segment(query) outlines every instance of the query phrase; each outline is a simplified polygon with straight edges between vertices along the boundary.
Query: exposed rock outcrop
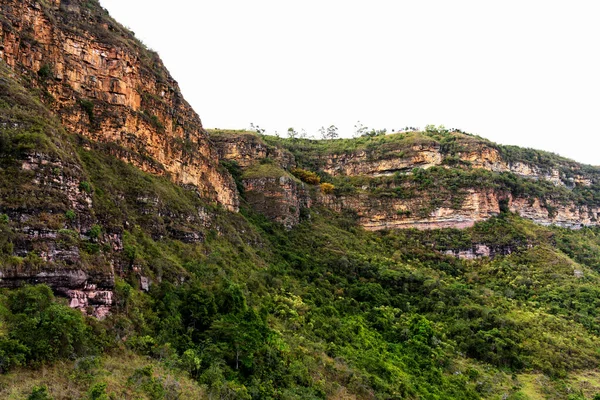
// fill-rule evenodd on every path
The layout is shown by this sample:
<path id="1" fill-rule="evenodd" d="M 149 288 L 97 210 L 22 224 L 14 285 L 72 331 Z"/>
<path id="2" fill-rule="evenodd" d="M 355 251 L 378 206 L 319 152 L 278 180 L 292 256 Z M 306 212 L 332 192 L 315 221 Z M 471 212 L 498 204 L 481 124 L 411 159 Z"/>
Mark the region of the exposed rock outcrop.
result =
<path id="1" fill-rule="evenodd" d="M 273 161 L 282 168 L 289 171 L 297 165 L 294 157 L 289 151 L 280 147 L 270 146 L 263 141 L 257 134 L 251 132 L 241 131 L 210 130 L 210 138 L 214 145 L 220 160 L 235 161 L 240 167 L 245 168 L 249 167 L 264 159 L 269 159 Z"/>
<path id="2" fill-rule="evenodd" d="M 244 179 L 245 195 L 248 202 L 255 210 L 290 229 L 299 223 L 302 209 L 311 207 L 312 201 L 305 184 L 289 176 L 283 175 L 279 177 L 261 177 Z"/>
<path id="3" fill-rule="evenodd" d="M 297 164 L 285 146 L 304 152 L 300 156 L 308 165 L 319 166 L 317 172 L 339 179 L 354 179 L 361 184 L 349 193 L 330 194 L 326 195 L 313 189 L 311 202 L 303 199 L 310 193 L 304 190 L 298 191 L 295 185 L 254 173 L 251 180 L 243 177 L 243 182 L 251 194 L 249 204 L 273 220 L 284 223 L 288 228 L 298 223 L 297 213 L 298 207 L 310 207 L 314 204 L 323 205 L 339 212 L 348 211 L 355 213 L 360 224 L 369 230 L 412 228 L 423 229 L 452 228 L 465 228 L 499 214 L 502 209 L 517 213 L 540 224 L 577 228 L 599 224 L 599 207 L 589 204 L 581 204 L 551 195 L 541 198 L 515 194 L 490 182 L 483 185 L 457 189 L 439 188 L 421 189 L 418 184 L 405 180 L 397 184 L 390 180 L 395 173 L 410 177 L 414 169 L 443 168 L 459 168 L 463 171 L 481 169 L 497 174 L 506 174 L 534 181 L 547 181 L 564 192 L 575 188 L 590 187 L 600 174 L 584 175 L 581 166 L 570 161 L 558 166 L 539 166 L 530 162 L 505 160 L 499 149 L 486 142 L 459 134 L 451 139 L 460 144 L 451 151 L 432 139 L 415 133 L 405 138 L 395 137 L 387 141 L 378 138 L 378 142 L 355 149 L 361 143 L 346 143 L 347 151 L 340 145 L 332 144 L 329 153 L 326 146 L 314 147 L 315 154 L 306 154 L 312 142 L 302 144 L 292 141 L 270 140 L 268 144 L 255 134 L 241 131 L 218 131 L 211 135 L 221 157 L 236 162 L 245 170 L 251 169 L 265 158 L 270 158 L 283 173 Z M 377 182 L 378 177 L 391 177 L 386 181 Z M 382 187 L 385 193 L 377 193 Z"/>
<path id="4" fill-rule="evenodd" d="M 133 34 L 116 24 L 95 1 L 89 2 L 57 0 L 50 3 L 31 0 L 1 0 L 0 7 L 2 15 L 0 33 L 0 57 L 17 73 L 24 74 L 44 91 L 47 104 L 54 110 L 69 131 L 80 134 L 100 142 L 115 143 L 129 151 L 115 151 L 115 155 L 152 174 L 167 174 L 177 183 L 196 186 L 204 197 L 213 199 L 234 211 L 238 206 L 238 199 L 231 177 L 218 169 L 217 157 L 204 131 L 199 117 L 184 99 L 175 80 L 171 77 L 156 54 L 149 51 L 133 38 Z"/>

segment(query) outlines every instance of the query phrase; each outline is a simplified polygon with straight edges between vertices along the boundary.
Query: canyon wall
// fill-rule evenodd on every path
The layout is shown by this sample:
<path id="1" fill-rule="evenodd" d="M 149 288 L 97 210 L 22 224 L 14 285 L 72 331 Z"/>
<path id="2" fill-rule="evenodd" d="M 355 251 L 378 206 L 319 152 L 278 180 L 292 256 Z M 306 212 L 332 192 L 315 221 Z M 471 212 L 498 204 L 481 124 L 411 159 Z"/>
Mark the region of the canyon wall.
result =
<path id="1" fill-rule="evenodd" d="M 39 89 L 43 99 L 70 132 L 79 134 L 99 142 L 116 144 L 125 150 L 114 149 L 114 154 L 148 172 L 167 175 L 176 183 L 196 186 L 201 196 L 214 200 L 231 210 L 237 210 L 238 199 L 230 176 L 218 169 L 218 159 L 203 129 L 200 118 L 184 99 L 176 82 L 169 74 L 156 54 L 148 50 L 134 38 L 133 34 L 113 21 L 96 1 L 54 0 L 50 1 L 20 0 L 1 0 L 0 5 L 1 16 L 0 43 L 0 58 L 17 73 L 27 77 L 31 84 Z"/>
<path id="2" fill-rule="evenodd" d="M 569 160 L 564 160 L 555 165 L 540 165 L 524 160 L 507 160 L 493 144 L 464 135 L 448 136 L 458 143 L 458 151 L 449 152 L 438 141 L 416 134 L 403 140 L 393 137 L 388 142 L 382 140 L 357 149 L 357 144 L 348 141 L 346 151 L 333 141 L 328 149 L 323 142 L 267 138 L 248 132 L 211 132 L 220 156 L 226 160 L 235 161 L 244 171 L 266 159 L 275 162 L 283 173 L 300 164 L 290 152 L 295 151 L 303 163 L 334 182 L 354 181 L 352 190 L 325 194 L 316 188 L 311 191 L 304 190 L 299 197 L 297 191 L 274 179 L 269 180 L 269 185 L 256 185 L 256 173 L 251 181 L 242 177 L 243 184 L 253 191 L 261 193 L 259 205 L 253 195 L 248 204 L 275 221 L 284 221 L 288 229 L 300 221 L 299 217 L 290 217 L 289 209 L 297 210 L 316 205 L 325 206 L 338 212 L 349 211 L 355 214 L 360 225 L 369 230 L 412 228 L 423 229 L 452 228 L 465 228 L 499 214 L 503 210 L 513 212 L 544 225 L 556 225 L 571 228 L 597 225 L 600 218 L 600 206 L 569 199 L 572 193 L 583 190 L 599 183 L 600 174 L 597 169 L 582 166 Z M 411 177 L 415 168 L 422 171 L 431 168 L 457 169 L 465 172 L 483 170 L 491 173 L 478 178 L 486 181 L 453 191 L 444 187 L 422 187 L 405 179 L 402 183 L 394 183 L 394 177 Z M 552 188 L 546 196 L 537 198 L 525 193 L 513 193 L 505 187 L 499 187 L 493 180 L 501 176 L 509 180 L 519 178 L 522 186 L 530 182 L 546 182 Z M 310 193 L 311 200 L 305 200 Z"/>

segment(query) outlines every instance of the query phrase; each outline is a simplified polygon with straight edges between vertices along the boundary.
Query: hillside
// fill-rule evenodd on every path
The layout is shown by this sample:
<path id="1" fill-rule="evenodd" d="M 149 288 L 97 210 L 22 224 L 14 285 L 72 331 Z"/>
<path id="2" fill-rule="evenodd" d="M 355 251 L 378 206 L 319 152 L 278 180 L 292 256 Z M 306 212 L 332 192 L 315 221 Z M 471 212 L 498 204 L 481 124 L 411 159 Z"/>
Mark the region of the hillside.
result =
<path id="1" fill-rule="evenodd" d="M 599 312 L 600 286 L 599 169 L 536 150 L 497 145 L 479 137 L 440 129 L 380 136 L 322 141 L 277 138 L 244 131 L 206 131 L 159 60 L 93 1 L 0 1 L 0 351 L 0 398 L 15 399 L 554 399 L 598 399 L 600 392 Z"/>
<path id="2" fill-rule="evenodd" d="M 510 146 L 500 146 L 478 137 L 454 131 L 432 129 L 422 132 L 417 131 L 352 139 L 323 140 L 288 139 L 242 131 L 210 131 L 211 137 L 222 158 L 246 171 L 243 177 L 247 195 L 259 194 L 259 199 L 246 199 L 252 204 L 268 201 L 267 196 L 277 203 L 279 198 L 277 184 L 272 178 L 269 189 L 261 181 L 257 166 L 268 164 L 293 174 L 295 169 L 317 174 L 319 182 L 333 184 L 328 193 L 308 193 L 302 184 L 292 191 L 282 187 L 282 192 L 295 194 L 283 198 L 296 212 L 282 211 L 272 217 L 291 226 L 299 221 L 299 209 L 313 203 L 324 205 L 335 210 L 355 213 L 361 225 L 368 230 L 407 228 L 429 229 L 434 228 L 464 228 L 497 215 L 504 209 L 541 224 L 575 228 L 597 225 L 600 208 L 600 169 L 571 161 L 549 153 Z M 279 208 L 263 204 L 256 207 L 273 211 Z"/>

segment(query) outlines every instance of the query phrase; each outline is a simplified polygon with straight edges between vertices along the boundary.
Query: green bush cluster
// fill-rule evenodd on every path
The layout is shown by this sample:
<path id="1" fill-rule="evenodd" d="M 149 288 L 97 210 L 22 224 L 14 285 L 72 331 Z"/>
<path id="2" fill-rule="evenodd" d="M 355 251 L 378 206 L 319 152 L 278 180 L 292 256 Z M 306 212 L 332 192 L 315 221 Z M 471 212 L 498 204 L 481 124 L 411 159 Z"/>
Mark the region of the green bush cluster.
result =
<path id="1" fill-rule="evenodd" d="M 41 285 L 37 286 L 26 286 L 22 288 L 8 293 L 4 301 L 1 318 L 7 332 L 0 336 L 0 372 L 4 372 L 16 366 L 25 365 L 37 366 L 63 359 L 68 359 L 95 353 L 100 347 L 99 343 L 79 311 L 70 309 L 68 306 L 57 303 L 51 290 L 48 286 Z"/>

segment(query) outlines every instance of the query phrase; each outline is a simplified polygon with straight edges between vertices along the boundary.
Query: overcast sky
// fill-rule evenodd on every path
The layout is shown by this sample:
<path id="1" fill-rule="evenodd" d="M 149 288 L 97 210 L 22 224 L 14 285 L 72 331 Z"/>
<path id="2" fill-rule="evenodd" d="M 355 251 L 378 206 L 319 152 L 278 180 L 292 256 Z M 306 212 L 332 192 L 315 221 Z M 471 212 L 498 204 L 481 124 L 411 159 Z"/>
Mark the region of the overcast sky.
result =
<path id="1" fill-rule="evenodd" d="M 247 128 L 252 123 L 282 135 L 289 126 L 316 135 L 320 126 L 336 125 L 343 136 L 351 136 L 357 121 L 371 128 L 392 130 L 408 126 L 443 125 L 477 134 L 497 142 L 544 149 L 587 163 L 599 165 L 600 118 L 600 3 L 596 0 L 506 0 L 500 1 L 468 0 L 307 0 L 299 1 L 277 0 L 99 0 L 118 21 L 132 29 L 145 44 L 158 52 L 207 128 Z"/>

